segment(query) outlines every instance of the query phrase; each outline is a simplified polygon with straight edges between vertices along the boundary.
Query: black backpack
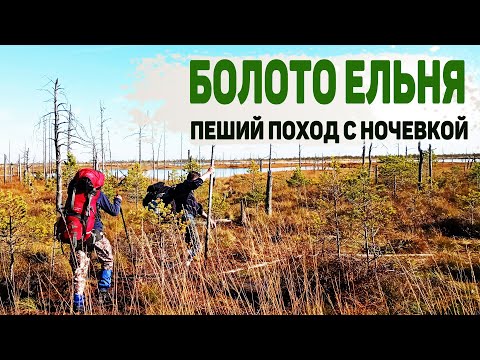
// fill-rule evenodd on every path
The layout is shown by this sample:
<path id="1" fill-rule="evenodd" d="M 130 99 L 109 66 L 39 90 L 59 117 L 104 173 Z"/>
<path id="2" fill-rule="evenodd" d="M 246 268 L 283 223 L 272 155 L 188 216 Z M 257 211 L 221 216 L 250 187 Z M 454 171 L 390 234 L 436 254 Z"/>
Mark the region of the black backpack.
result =
<path id="1" fill-rule="evenodd" d="M 175 205 L 174 202 L 174 192 L 175 186 L 169 186 L 162 182 L 158 182 L 147 187 L 147 193 L 142 202 L 143 206 L 149 209 L 155 210 L 159 199 L 166 205 L 172 204 L 173 210 Z"/>

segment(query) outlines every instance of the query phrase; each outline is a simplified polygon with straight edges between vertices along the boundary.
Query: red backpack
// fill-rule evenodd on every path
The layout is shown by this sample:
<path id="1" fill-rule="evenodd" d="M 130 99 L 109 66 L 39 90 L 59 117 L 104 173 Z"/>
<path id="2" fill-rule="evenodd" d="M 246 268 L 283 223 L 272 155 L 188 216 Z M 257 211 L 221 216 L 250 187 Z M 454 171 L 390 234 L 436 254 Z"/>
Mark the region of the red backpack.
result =
<path id="1" fill-rule="evenodd" d="M 71 244 L 75 247 L 78 242 L 85 241 L 91 237 L 91 232 L 94 226 L 97 209 L 96 204 L 100 194 L 99 188 L 103 186 L 105 178 L 103 173 L 90 168 L 85 168 L 79 170 L 69 184 L 67 194 L 67 199 L 62 217 L 57 220 L 56 227 L 56 238 L 62 242 Z"/>

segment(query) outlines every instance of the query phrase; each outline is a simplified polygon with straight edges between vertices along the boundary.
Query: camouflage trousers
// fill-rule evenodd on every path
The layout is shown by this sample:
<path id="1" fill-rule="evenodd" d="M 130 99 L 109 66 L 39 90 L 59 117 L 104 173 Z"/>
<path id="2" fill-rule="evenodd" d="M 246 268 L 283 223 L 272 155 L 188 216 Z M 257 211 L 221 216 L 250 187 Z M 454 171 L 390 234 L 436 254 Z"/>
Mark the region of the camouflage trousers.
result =
<path id="1" fill-rule="evenodd" d="M 82 294 L 84 293 L 90 262 L 89 253 L 93 250 L 95 250 L 97 257 L 100 261 L 102 270 L 113 270 L 113 253 L 110 241 L 104 236 L 103 232 L 99 232 L 96 236 L 93 234 L 91 238 L 96 238 L 94 242 L 78 246 L 70 260 L 73 272 L 73 279 L 74 293 L 78 294 Z"/>
<path id="2" fill-rule="evenodd" d="M 196 225 L 194 216 L 190 214 L 185 214 L 182 220 L 187 223 L 187 226 L 185 236 L 185 241 L 187 244 L 188 248 L 187 252 L 190 258 L 194 258 L 200 251 L 201 247 L 200 239 Z"/>

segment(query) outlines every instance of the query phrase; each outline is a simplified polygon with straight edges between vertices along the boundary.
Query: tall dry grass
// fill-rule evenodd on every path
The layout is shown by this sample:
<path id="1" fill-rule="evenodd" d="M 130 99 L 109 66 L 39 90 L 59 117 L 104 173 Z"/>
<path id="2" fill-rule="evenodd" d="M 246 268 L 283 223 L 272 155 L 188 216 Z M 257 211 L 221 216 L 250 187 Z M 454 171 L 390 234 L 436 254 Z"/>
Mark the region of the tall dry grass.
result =
<path id="1" fill-rule="evenodd" d="M 185 266 L 186 252 L 182 228 L 178 223 L 158 224 L 140 216 L 133 204 L 123 203 L 129 236 L 127 240 L 121 219 L 104 216 L 106 235 L 114 246 L 115 261 L 111 306 L 103 307 L 98 302 L 96 292 L 96 275 L 100 269 L 93 252 L 86 294 L 86 314 L 119 315 L 160 314 L 191 315 L 229 314 L 238 315 L 346 315 L 480 314 L 480 298 L 477 280 L 480 274 L 477 238 L 461 239 L 445 235 L 431 224 L 442 214 L 460 214 L 458 207 L 454 202 L 443 203 L 437 199 L 449 197 L 442 190 L 432 196 L 412 200 L 412 193 L 403 193 L 393 200 L 397 213 L 391 223 L 385 223 L 378 237 L 379 253 L 367 263 L 360 239 L 351 220 L 344 225 L 340 257 L 338 257 L 335 239 L 323 226 L 324 212 L 315 204 L 319 194 L 315 184 L 301 189 L 289 189 L 284 182 L 290 175 L 277 173 L 274 180 L 273 215 L 268 217 L 263 210 L 263 204 L 249 207 L 246 224 L 240 224 L 238 199 L 252 187 L 248 175 L 216 180 L 215 190 L 225 195 L 226 205 L 223 216 L 231 218 L 233 222 L 221 223 L 210 234 L 208 259 L 204 258 L 203 250 L 189 267 Z M 72 314 L 72 276 L 68 258 L 69 249 L 53 242 L 50 235 L 39 233 L 34 236 L 27 236 L 16 252 L 14 293 L 7 282 L 9 257 L 4 242 L 0 243 L 0 314 Z M 33 222 L 41 225 L 48 208 L 39 211 L 39 206 L 54 200 L 52 193 L 38 186 L 33 194 L 18 187 L 15 191 L 28 197 Z M 206 189 L 199 188 L 197 198 L 205 204 Z M 198 222 L 197 227 L 203 241 L 205 234 L 205 224 Z M 418 212 L 417 217 L 407 216 L 413 205 Z M 307 175 L 314 180 L 320 174 L 312 172 Z M 265 183 L 265 174 L 261 174 L 260 183 Z"/>

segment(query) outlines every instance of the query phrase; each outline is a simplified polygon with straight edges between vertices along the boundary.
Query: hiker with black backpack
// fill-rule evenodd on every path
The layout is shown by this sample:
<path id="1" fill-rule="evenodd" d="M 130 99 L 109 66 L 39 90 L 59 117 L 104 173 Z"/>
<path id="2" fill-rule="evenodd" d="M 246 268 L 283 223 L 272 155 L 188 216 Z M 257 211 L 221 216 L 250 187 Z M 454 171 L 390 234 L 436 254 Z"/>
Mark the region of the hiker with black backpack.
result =
<path id="1" fill-rule="evenodd" d="M 157 207 L 159 202 L 163 202 L 165 206 L 171 204 L 173 213 L 179 213 L 183 210 L 182 220 L 187 226 L 185 236 L 185 241 L 188 247 L 187 254 L 187 266 L 189 266 L 194 258 L 200 250 L 200 241 L 194 218 L 200 215 L 208 220 L 208 216 L 203 209 L 202 205 L 198 203 L 194 196 L 193 191 L 203 184 L 203 183 L 214 171 L 214 167 L 210 167 L 203 175 L 196 171 L 190 171 L 187 176 L 184 182 L 171 186 L 165 185 L 164 181 L 150 185 L 147 189 L 147 193 L 143 200 L 143 206 L 157 213 L 158 213 Z M 216 223 L 210 218 L 210 223 L 213 228 L 216 227 Z"/>
<path id="2" fill-rule="evenodd" d="M 175 211 L 175 204 L 173 201 L 173 192 L 176 186 L 169 186 L 162 182 L 158 182 L 148 186 L 147 189 L 147 193 L 144 198 L 142 202 L 143 206 L 150 210 L 154 211 L 157 214 L 159 214 L 158 204 L 162 201 L 165 207 L 171 204 L 172 211 Z"/>
<path id="3" fill-rule="evenodd" d="M 187 251 L 188 255 L 186 263 L 188 267 L 200 250 L 200 241 L 197 229 L 195 223 L 195 217 L 200 216 L 208 220 L 208 216 L 204 210 L 202 205 L 198 203 L 194 195 L 194 190 L 201 186 L 206 179 L 214 172 L 214 167 L 212 166 L 202 175 L 196 171 L 190 171 L 187 176 L 185 181 L 176 185 L 173 194 L 173 199 L 175 203 L 175 212 L 178 213 L 184 211 L 182 218 L 182 221 L 187 224 L 187 227 L 184 239 L 189 248 Z M 210 217 L 210 223 L 213 229 L 216 227 L 216 223 Z"/>
<path id="4" fill-rule="evenodd" d="M 85 313 L 85 297 L 84 292 L 90 260 L 89 255 L 94 249 L 101 266 L 101 270 L 98 282 L 99 302 L 106 303 L 111 301 L 109 291 L 111 284 L 113 265 L 113 253 L 111 244 L 104 234 L 100 209 L 115 217 L 120 213 L 122 198 L 118 193 L 114 198 L 112 204 L 108 198 L 101 190 L 105 179 L 103 173 L 89 168 L 79 170 L 69 184 L 66 204 L 61 217 L 58 221 L 56 227 L 57 238 L 61 241 L 69 243 L 71 247 L 70 263 L 73 271 L 73 284 L 74 288 L 73 309 L 75 313 Z"/>

